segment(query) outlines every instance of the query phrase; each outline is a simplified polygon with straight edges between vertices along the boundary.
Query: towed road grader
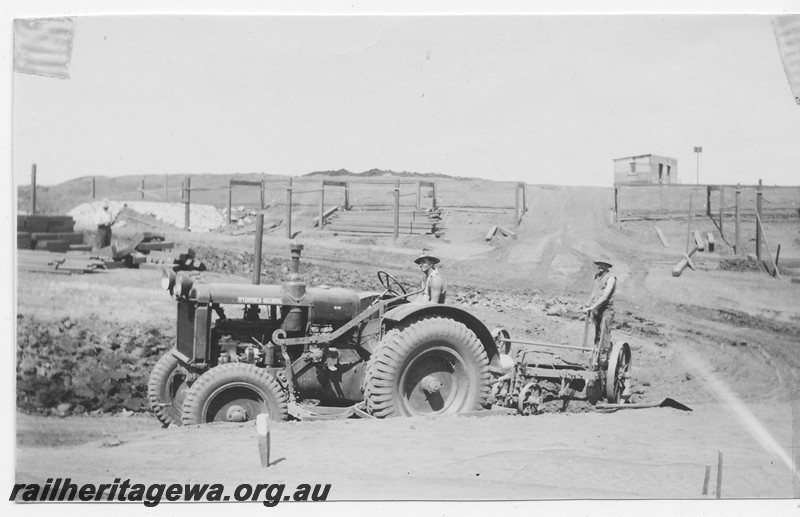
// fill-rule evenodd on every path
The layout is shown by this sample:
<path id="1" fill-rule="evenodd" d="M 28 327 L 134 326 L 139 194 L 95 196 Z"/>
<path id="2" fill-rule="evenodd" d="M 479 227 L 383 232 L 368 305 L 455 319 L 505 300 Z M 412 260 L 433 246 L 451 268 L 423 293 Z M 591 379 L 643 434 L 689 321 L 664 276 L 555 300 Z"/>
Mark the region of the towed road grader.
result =
<path id="1" fill-rule="evenodd" d="M 465 414 L 495 405 L 517 407 L 528 414 L 544 393 L 529 386 L 552 382 L 552 370 L 543 376 L 537 366 L 527 365 L 509 356 L 511 341 L 506 331 L 491 331 L 477 318 L 459 306 L 412 301 L 419 292 L 410 292 L 390 274 L 380 270 L 377 275 L 382 290 L 360 291 L 325 286 L 307 287 L 299 270 L 303 244 L 292 243 L 290 272 L 283 285 L 272 285 L 196 282 L 187 273 L 165 270 L 161 285 L 177 300 L 176 347 L 161 357 L 150 374 L 148 396 L 153 413 L 165 425 L 254 420 L 258 414 L 268 413 L 273 420 L 346 418 L 352 415 L 377 417 Z M 596 361 L 586 374 L 576 373 L 590 394 L 602 393 L 607 373 L 597 370 Z M 629 348 L 626 370 L 611 382 L 620 387 L 623 374 L 629 378 Z M 576 386 L 571 378 L 567 386 Z"/>

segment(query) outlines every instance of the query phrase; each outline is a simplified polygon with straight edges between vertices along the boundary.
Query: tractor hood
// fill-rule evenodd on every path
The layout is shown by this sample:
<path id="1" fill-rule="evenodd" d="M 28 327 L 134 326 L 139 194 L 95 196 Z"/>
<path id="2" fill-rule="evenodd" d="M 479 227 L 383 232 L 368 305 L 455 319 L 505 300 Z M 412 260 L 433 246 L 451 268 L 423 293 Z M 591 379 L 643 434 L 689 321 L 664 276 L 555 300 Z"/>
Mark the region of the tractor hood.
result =
<path id="1" fill-rule="evenodd" d="M 301 300 L 294 300 L 281 285 L 268 285 L 214 283 L 194 284 L 189 295 L 190 300 L 199 303 L 275 305 L 309 307 L 311 321 L 320 324 L 340 324 L 353 318 L 371 303 L 380 294 L 375 292 L 359 292 L 342 288 L 320 287 L 308 288 Z"/>

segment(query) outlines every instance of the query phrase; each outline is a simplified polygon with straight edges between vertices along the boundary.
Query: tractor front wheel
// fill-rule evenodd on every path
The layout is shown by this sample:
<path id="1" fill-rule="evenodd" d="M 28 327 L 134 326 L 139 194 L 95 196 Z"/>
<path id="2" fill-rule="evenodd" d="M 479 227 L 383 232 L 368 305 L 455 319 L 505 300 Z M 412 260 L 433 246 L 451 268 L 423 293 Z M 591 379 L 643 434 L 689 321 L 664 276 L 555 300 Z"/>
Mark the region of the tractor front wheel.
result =
<path id="1" fill-rule="evenodd" d="M 278 421 L 287 419 L 288 415 L 286 396 L 275 378 L 263 369 L 247 363 L 229 363 L 212 368 L 199 377 L 186 395 L 183 406 L 182 421 L 184 425 L 198 424 L 214 422 L 242 422 L 256 419 L 259 413 L 268 413 L 271 419 Z"/>
<path id="2" fill-rule="evenodd" d="M 151 372 L 148 383 L 148 399 L 152 410 L 155 415 L 165 426 L 171 425 L 181 425 L 181 416 L 182 406 L 186 393 L 189 389 L 187 382 L 187 372 L 170 350 L 160 358 Z"/>
<path id="3" fill-rule="evenodd" d="M 449 415 L 478 410 L 487 399 L 490 388 L 490 379 L 488 358 L 482 345 L 473 332 L 462 323 L 452 319 L 441 317 L 427 317 L 389 331 L 369 360 L 364 382 L 364 391 L 367 408 L 375 417 Z"/>

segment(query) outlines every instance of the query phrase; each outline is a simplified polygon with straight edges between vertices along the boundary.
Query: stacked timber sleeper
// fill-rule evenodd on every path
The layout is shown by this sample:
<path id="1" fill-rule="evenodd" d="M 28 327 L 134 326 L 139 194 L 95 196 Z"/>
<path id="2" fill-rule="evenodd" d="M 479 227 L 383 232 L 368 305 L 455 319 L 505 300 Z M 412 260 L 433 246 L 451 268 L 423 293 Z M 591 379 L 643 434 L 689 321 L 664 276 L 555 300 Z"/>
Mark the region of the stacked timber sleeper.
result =
<path id="1" fill-rule="evenodd" d="M 18 252 L 18 270 L 60 274 L 81 273 L 90 273 L 100 269 L 130 268 L 143 269 L 162 269 L 166 267 L 175 271 L 182 270 L 204 271 L 206 267 L 201 261 L 195 258 L 195 252 L 192 248 L 174 249 L 174 243 L 165 241 L 164 236 L 145 231 L 134 239 L 138 244 L 121 248 L 113 245 L 101 249 L 96 252 L 91 252 L 91 246 L 87 246 L 89 251 L 73 250 L 58 252 L 24 249 L 20 248 Z"/>
<path id="2" fill-rule="evenodd" d="M 351 211 L 340 211 L 331 217 L 325 227 L 329 231 L 349 233 L 370 233 L 393 234 L 395 225 L 395 212 L 391 210 L 365 210 L 361 211 L 353 210 Z M 444 230 L 441 220 L 442 215 L 440 210 L 435 211 L 421 210 L 406 210 L 399 212 L 398 230 L 400 235 L 417 234 L 441 234 Z"/>
<path id="3" fill-rule="evenodd" d="M 31 249 L 55 252 L 65 252 L 71 250 L 87 251 L 92 248 L 84 244 L 84 237 L 82 233 L 74 231 L 75 220 L 70 216 L 58 215 L 17 215 L 17 248 L 21 250 L 27 250 Z"/>

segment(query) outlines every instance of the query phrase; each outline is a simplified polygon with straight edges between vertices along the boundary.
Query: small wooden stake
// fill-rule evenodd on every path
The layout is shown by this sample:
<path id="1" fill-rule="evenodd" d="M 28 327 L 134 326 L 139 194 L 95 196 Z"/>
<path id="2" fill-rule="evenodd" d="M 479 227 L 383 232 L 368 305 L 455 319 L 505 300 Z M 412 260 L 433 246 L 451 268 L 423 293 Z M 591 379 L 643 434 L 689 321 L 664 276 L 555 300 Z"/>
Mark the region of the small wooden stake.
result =
<path id="1" fill-rule="evenodd" d="M 694 236 L 695 242 L 700 252 L 705 250 L 705 243 L 701 236 L 699 231 L 698 230 L 694 230 Z"/>
<path id="2" fill-rule="evenodd" d="M 269 426 L 270 416 L 268 413 L 263 413 L 256 416 L 256 430 L 258 437 L 259 450 L 261 462 L 261 466 L 266 468 L 270 466 L 270 424 Z"/>
<path id="3" fill-rule="evenodd" d="M 706 465 L 705 470 L 705 474 L 702 492 L 702 495 L 706 496 L 708 493 L 708 489 L 710 477 L 710 473 L 711 467 Z"/>
<path id="4" fill-rule="evenodd" d="M 660 228 L 656 226 L 655 229 L 659 238 L 661 242 L 664 247 L 670 247 L 669 243 Z"/>

